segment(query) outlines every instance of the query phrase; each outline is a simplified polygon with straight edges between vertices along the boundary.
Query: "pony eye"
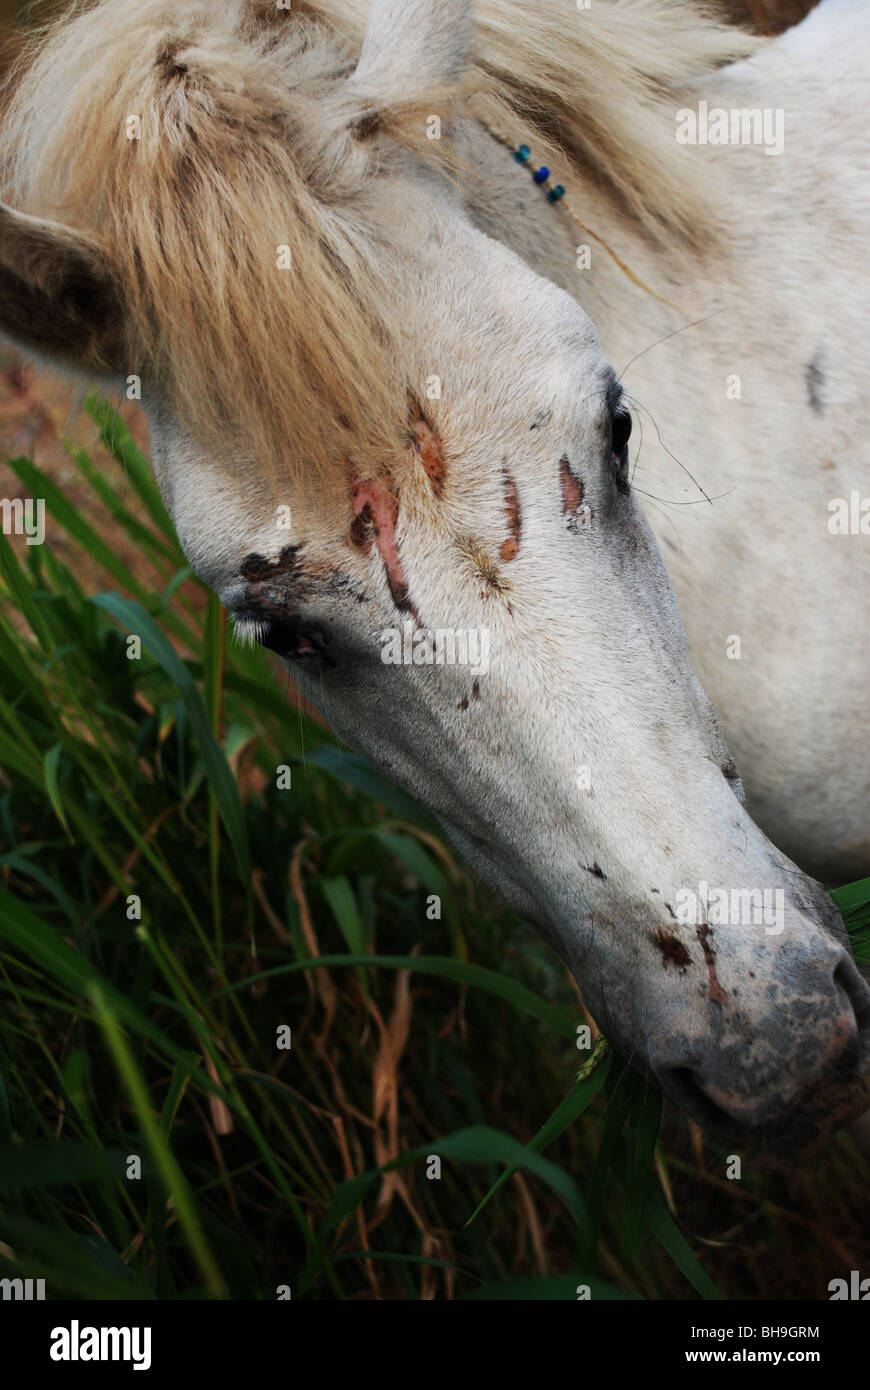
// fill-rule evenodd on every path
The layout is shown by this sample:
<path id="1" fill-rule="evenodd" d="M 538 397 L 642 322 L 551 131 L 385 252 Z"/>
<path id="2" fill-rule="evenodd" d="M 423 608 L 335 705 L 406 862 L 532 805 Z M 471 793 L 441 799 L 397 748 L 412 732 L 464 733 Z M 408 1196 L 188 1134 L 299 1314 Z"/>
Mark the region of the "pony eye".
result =
<path id="1" fill-rule="evenodd" d="M 611 415 L 611 428 L 612 450 L 615 460 L 621 461 L 630 439 L 632 430 L 632 417 L 628 410 L 620 405 Z"/>
<path id="2" fill-rule="evenodd" d="M 632 429 L 632 418 L 630 413 L 624 406 L 619 406 L 611 412 L 611 440 L 612 460 L 615 471 L 615 483 L 618 492 L 624 495 L 630 491 L 628 445 Z"/>

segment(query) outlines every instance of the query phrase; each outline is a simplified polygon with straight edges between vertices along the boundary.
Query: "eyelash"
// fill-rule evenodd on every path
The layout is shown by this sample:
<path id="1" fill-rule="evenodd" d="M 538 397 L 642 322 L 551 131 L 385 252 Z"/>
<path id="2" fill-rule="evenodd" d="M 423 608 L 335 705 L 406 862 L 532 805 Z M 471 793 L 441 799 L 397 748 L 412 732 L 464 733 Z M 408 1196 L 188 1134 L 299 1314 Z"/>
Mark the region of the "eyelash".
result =
<path id="1" fill-rule="evenodd" d="M 621 404 L 611 415 L 611 447 L 615 458 L 621 458 L 628 446 L 632 428 L 632 418 L 628 409 Z"/>
<path id="2" fill-rule="evenodd" d="M 617 490 L 626 495 L 630 489 L 628 474 L 628 446 L 632 431 L 632 417 L 620 388 L 619 395 L 610 407 L 611 458 L 615 471 L 615 479 Z"/>

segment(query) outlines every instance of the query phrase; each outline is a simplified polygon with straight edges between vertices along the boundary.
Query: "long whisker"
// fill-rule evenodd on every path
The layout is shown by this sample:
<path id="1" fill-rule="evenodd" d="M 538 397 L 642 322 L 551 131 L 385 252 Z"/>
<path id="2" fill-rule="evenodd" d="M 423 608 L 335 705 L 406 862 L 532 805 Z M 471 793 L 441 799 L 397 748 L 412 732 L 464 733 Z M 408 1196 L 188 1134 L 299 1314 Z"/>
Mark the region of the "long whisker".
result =
<path id="1" fill-rule="evenodd" d="M 630 367 L 650 351 L 691 328 L 705 323 L 727 311 L 723 308 L 670 332 L 649 345 L 629 361 L 620 374 L 622 378 Z"/>
<path id="2" fill-rule="evenodd" d="M 710 498 L 706 491 L 687 467 L 668 447 L 664 441 L 655 418 L 648 409 L 632 395 L 631 400 L 632 404 L 637 410 L 641 410 L 649 416 L 655 430 L 659 443 L 666 453 L 675 461 L 701 493 L 703 498 L 711 505 L 713 500 L 719 500 Z M 674 505 L 695 505 L 698 503 L 674 503 Z M 727 496 L 727 493 L 720 496 Z"/>
<path id="3" fill-rule="evenodd" d="M 655 495 L 647 492 L 633 485 L 633 490 L 640 495 L 660 503 L 665 506 L 678 507 L 686 507 L 700 505 L 705 501 L 712 503 L 730 495 L 736 489 L 736 485 L 724 493 L 718 494 L 711 498 L 706 496 L 702 499 L 697 499 L 693 501 L 676 501 L 669 499 L 663 499 Z"/>
<path id="4" fill-rule="evenodd" d="M 642 417 L 638 414 L 638 424 L 640 432 L 640 439 L 633 466 L 631 480 L 632 489 L 647 497 L 648 501 L 654 501 L 650 495 L 637 488 L 635 479 L 639 466 L 639 461 L 644 442 Z M 668 522 L 681 546 L 679 533 L 673 521 L 661 507 L 655 506 L 655 510 L 659 512 Z"/>

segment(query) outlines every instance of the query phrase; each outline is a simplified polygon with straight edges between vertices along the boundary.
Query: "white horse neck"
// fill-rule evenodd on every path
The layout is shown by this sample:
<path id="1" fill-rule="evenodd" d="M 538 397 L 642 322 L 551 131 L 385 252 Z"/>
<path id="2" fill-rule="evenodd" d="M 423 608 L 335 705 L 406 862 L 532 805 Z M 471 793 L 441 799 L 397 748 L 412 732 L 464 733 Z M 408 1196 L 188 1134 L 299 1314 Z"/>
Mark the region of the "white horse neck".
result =
<path id="1" fill-rule="evenodd" d="M 693 249 L 677 242 L 657 245 L 593 191 L 563 179 L 573 208 L 644 283 L 679 306 L 671 309 L 633 283 L 598 242 L 583 232 L 563 206 L 550 204 L 504 147 L 479 130 L 474 156 L 489 196 L 479 224 L 579 300 L 595 321 L 603 347 L 637 404 L 634 486 L 662 549 L 685 620 L 694 668 L 719 709 L 755 818 L 783 849 L 822 878 L 856 878 L 870 871 L 866 810 L 870 780 L 870 747 L 856 748 L 855 732 L 870 720 L 870 647 L 854 640 L 870 610 L 870 553 L 867 536 L 830 534 L 830 507 L 867 496 L 870 282 L 860 270 L 870 206 L 870 154 L 863 117 L 870 38 L 870 8 L 860 0 L 827 0 L 802 23 L 749 61 L 699 79 L 693 98 L 713 108 L 760 108 L 784 113 L 784 147 L 776 156 L 757 146 L 699 146 L 685 155 L 706 161 L 717 199 L 716 238 Z"/>

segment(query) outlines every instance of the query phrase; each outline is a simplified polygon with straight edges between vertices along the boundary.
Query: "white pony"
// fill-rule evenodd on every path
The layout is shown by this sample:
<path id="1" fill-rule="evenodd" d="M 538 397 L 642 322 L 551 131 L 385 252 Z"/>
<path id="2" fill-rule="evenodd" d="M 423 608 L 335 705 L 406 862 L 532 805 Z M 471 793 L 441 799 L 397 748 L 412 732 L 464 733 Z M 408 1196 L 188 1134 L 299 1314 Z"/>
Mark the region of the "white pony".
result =
<path id="1" fill-rule="evenodd" d="M 6 206 L 0 216 L 0 325 L 26 349 L 115 383 L 141 379 L 158 480 L 191 563 L 249 634 L 280 653 L 337 730 L 433 809 L 472 863 L 566 960 L 606 1034 L 696 1117 L 801 1138 L 865 1108 L 870 1000 L 828 896 L 804 871 L 832 881 L 869 873 L 870 545 L 864 520 L 868 291 L 860 267 L 870 188 L 864 81 L 870 53 L 870 12 L 857 0 L 826 0 L 796 31 L 763 46 L 678 0 L 547 0 L 373 0 L 312 0 L 282 11 L 262 0 L 99 0 L 42 36 L 14 88 L 1 135 Z"/>

